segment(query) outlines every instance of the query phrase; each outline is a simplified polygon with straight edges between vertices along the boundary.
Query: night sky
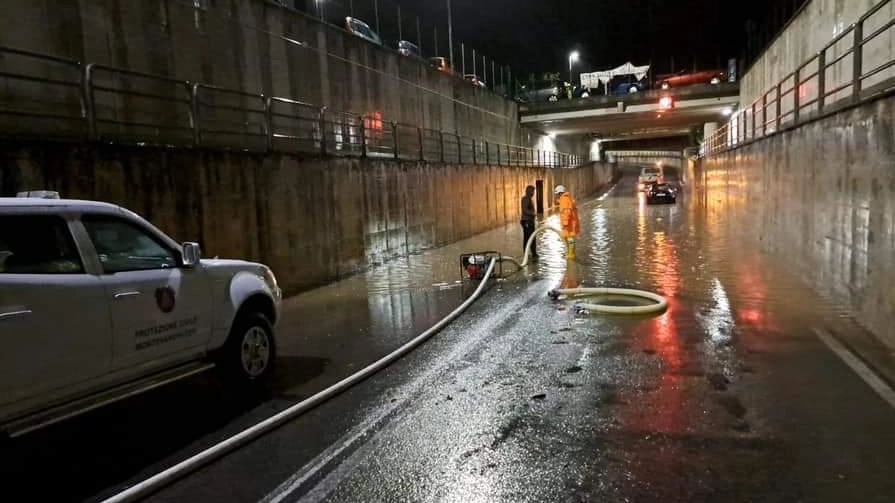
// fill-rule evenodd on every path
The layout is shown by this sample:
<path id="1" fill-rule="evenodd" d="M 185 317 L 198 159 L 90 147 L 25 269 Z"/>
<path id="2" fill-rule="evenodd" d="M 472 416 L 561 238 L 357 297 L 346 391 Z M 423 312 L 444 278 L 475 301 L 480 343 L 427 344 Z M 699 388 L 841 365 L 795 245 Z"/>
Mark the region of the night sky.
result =
<path id="1" fill-rule="evenodd" d="M 726 68 L 728 58 L 743 58 L 747 44 L 746 22 L 751 19 L 769 32 L 776 31 L 770 25 L 781 26 L 802 0 L 581 0 L 577 2 L 552 0 L 453 0 L 455 50 L 459 67 L 459 42 L 466 42 L 469 62 L 472 46 L 492 58 L 511 66 L 518 78 L 531 72 L 568 71 L 567 58 L 572 49 L 580 50 L 582 61 L 575 71 L 596 71 L 610 68 L 630 61 L 637 66 L 652 62 L 655 74 L 670 71 L 673 57 L 676 70 L 693 68 L 694 64 L 700 69 Z M 379 0 L 381 31 L 386 40 L 397 40 L 396 4 L 403 6 L 403 38 L 416 40 L 415 16 L 421 16 L 423 48 L 427 56 L 432 55 L 434 25 L 438 24 L 440 55 L 447 55 L 447 27 L 446 0 Z M 357 16 L 373 25 L 372 0 L 351 0 Z M 349 0 L 328 0 L 346 5 Z M 779 9 L 775 16 L 772 5 Z"/>

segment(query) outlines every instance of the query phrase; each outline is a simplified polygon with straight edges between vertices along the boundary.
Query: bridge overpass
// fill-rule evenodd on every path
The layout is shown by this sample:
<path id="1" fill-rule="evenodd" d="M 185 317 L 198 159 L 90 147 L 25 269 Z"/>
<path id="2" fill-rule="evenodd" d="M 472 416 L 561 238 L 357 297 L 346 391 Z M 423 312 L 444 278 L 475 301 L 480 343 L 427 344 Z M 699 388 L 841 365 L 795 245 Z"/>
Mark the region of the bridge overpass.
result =
<path id="1" fill-rule="evenodd" d="M 655 138 L 686 135 L 692 127 L 722 121 L 734 110 L 739 100 L 739 83 L 724 83 L 716 85 L 700 85 L 677 89 L 648 91 L 624 96 L 598 96 L 569 101 L 529 104 L 520 107 L 521 124 L 559 135 L 589 134 L 603 140 L 623 140 L 643 138 Z"/>

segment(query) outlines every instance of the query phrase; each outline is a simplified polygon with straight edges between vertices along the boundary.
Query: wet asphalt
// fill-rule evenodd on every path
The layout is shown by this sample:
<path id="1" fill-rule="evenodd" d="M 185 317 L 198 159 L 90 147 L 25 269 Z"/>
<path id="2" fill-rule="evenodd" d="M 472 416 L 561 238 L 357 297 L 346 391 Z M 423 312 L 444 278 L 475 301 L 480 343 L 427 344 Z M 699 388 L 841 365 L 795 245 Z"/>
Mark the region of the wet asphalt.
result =
<path id="1" fill-rule="evenodd" d="M 577 261 L 567 262 L 555 237 L 543 236 L 540 264 L 496 284 L 467 313 L 430 342 L 381 373 L 309 413 L 151 497 L 149 501 L 380 502 L 577 502 L 582 501 L 895 502 L 895 412 L 815 336 L 816 328 L 834 334 L 850 347 L 874 347 L 874 342 L 842 310 L 815 295 L 772 256 L 764 254 L 719 202 L 695 194 L 682 197 L 676 205 L 647 206 L 627 177 L 601 199 L 581 206 L 582 229 Z M 6 491 L 29 500 L 76 501 L 98 499 L 290 405 L 380 357 L 431 325 L 461 302 L 473 285 L 460 283 L 459 254 L 465 251 L 519 249 L 520 229 L 514 225 L 455 245 L 389 264 L 369 273 L 287 300 L 281 331 L 281 356 L 275 386 L 268 396 L 239 400 L 206 375 L 50 428 L 4 447 L 3 467 Z M 617 317 L 579 313 L 570 304 L 550 302 L 545 294 L 555 286 L 577 286 L 628 286 L 655 291 L 669 298 L 669 311 L 657 317 Z"/>

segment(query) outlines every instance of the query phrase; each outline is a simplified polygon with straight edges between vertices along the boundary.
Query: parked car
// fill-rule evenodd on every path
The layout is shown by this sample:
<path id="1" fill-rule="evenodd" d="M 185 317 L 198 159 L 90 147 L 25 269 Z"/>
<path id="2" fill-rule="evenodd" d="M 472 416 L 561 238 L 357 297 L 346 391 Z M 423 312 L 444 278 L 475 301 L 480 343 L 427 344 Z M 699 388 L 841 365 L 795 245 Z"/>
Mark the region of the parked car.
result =
<path id="1" fill-rule="evenodd" d="M 520 97 L 525 102 L 533 103 L 552 102 L 558 101 L 563 95 L 563 89 L 558 82 L 545 82 L 532 86 L 522 86 Z"/>
<path id="2" fill-rule="evenodd" d="M 433 66 L 439 70 L 447 73 L 451 73 L 451 70 L 448 59 L 444 57 L 433 57 L 428 60 Z"/>
<path id="3" fill-rule="evenodd" d="M 646 194 L 646 200 L 647 204 L 662 203 L 662 202 L 675 204 L 676 200 L 676 191 L 672 186 L 666 183 L 654 183 L 649 188 Z"/>
<path id="4" fill-rule="evenodd" d="M 357 36 L 375 44 L 380 45 L 382 44 L 380 36 L 366 23 L 358 19 L 351 17 L 346 17 L 345 27 L 348 31 Z"/>
<path id="5" fill-rule="evenodd" d="M 647 81 L 643 80 L 641 81 L 633 81 L 623 82 L 618 84 L 613 91 L 613 95 L 624 95 L 637 93 L 646 90 L 648 87 Z"/>
<path id="6" fill-rule="evenodd" d="M 464 75 L 464 79 L 472 84 L 477 87 L 486 88 L 486 84 L 475 75 L 471 74 L 466 74 L 468 75 Z"/>
<path id="7" fill-rule="evenodd" d="M 722 70 L 714 70 L 710 71 L 694 72 L 691 73 L 681 72 L 674 74 L 659 76 L 656 81 L 656 86 L 662 89 L 667 89 L 687 86 L 701 84 L 719 84 L 726 79 L 726 72 Z"/>
<path id="8" fill-rule="evenodd" d="M 268 382 L 277 352 L 274 331 L 282 296 L 273 272 L 263 264 L 234 260 L 201 260 L 198 243 L 177 243 L 138 215 L 118 206 L 100 202 L 59 199 L 51 193 L 36 197 L 0 198 L 0 332 L 5 336 L 4 349 L 0 354 L 0 433 L 16 436 L 92 409 L 213 368 L 221 370 L 232 391 Z"/>
<path id="9" fill-rule="evenodd" d="M 415 44 L 411 42 L 402 40 L 398 42 L 398 52 L 402 55 L 408 57 L 412 57 L 421 58 L 421 53 L 419 47 Z"/>
<path id="10" fill-rule="evenodd" d="M 647 191 L 652 184 L 659 184 L 664 183 L 664 171 L 661 165 L 654 167 L 646 167 L 642 169 L 638 181 L 638 189 L 643 192 Z"/>

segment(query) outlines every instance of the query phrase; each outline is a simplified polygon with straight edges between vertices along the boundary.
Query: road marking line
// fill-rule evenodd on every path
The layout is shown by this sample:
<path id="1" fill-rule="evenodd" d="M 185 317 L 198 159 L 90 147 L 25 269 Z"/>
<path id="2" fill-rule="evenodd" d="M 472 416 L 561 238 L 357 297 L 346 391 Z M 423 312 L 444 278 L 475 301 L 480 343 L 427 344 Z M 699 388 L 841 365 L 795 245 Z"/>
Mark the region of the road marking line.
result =
<path id="1" fill-rule="evenodd" d="M 814 329 L 815 334 L 841 359 L 883 399 L 891 406 L 895 409 L 895 391 L 869 367 L 858 358 L 847 348 L 830 334 L 824 331 L 818 329 Z"/>
<path id="2" fill-rule="evenodd" d="M 396 409 L 400 403 L 396 402 L 395 404 L 382 408 L 379 412 L 362 423 L 348 436 L 344 437 L 324 451 L 313 460 L 311 464 L 307 464 L 263 499 L 260 503 L 280 503 L 291 495 L 296 490 L 360 439 L 369 433 L 373 427 Z"/>
<path id="3" fill-rule="evenodd" d="M 403 399 L 392 406 L 386 407 L 334 443 L 332 447 L 324 451 L 259 501 L 259 503 L 280 503 L 290 497 L 306 482 L 315 476 L 328 465 L 331 461 L 358 441 L 367 436 L 376 425 L 407 399 Z M 478 344 L 487 342 L 486 336 L 491 333 L 493 328 L 507 320 L 511 314 L 516 312 L 528 301 L 544 293 L 539 289 L 529 287 L 532 293 L 527 296 L 516 297 L 513 301 L 503 304 L 503 308 L 480 323 L 467 328 L 485 335 L 472 340 L 462 341 L 439 365 L 429 368 L 425 373 L 400 388 L 399 396 L 412 397 L 421 392 L 434 377 L 442 374 L 445 369 L 476 348 Z M 299 498 L 300 501 L 318 501 L 324 498 L 345 478 L 346 468 L 355 466 L 362 458 L 355 452 L 324 476 L 322 480 L 309 489 L 307 493 Z"/>

